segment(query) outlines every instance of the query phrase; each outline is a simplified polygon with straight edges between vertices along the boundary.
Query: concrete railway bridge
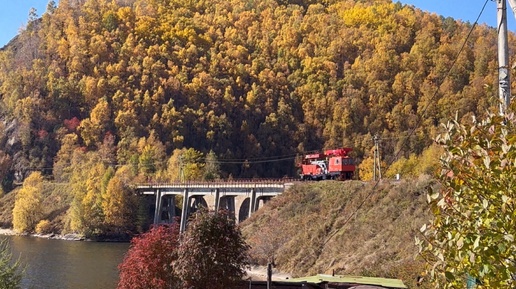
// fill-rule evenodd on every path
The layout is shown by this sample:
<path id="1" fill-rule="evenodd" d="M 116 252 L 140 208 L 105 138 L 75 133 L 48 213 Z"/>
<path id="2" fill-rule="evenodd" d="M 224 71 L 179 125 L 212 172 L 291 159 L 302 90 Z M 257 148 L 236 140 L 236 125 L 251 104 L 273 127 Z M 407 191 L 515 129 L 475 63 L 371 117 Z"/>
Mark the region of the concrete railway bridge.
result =
<path id="1" fill-rule="evenodd" d="M 180 216 L 180 229 L 182 233 L 185 230 L 187 221 L 191 213 L 202 207 L 206 207 L 211 210 L 226 210 L 237 222 L 241 222 L 246 219 L 260 207 L 272 198 L 280 194 L 294 183 L 290 181 L 281 179 L 279 180 L 266 180 L 199 182 L 185 182 L 165 184 L 145 184 L 137 185 L 136 189 L 139 194 L 147 198 L 149 205 L 149 215 L 153 215 L 153 224 L 173 223 Z M 176 204 L 177 200 L 182 200 L 182 204 Z M 180 195 L 183 198 L 175 198 Z"/>

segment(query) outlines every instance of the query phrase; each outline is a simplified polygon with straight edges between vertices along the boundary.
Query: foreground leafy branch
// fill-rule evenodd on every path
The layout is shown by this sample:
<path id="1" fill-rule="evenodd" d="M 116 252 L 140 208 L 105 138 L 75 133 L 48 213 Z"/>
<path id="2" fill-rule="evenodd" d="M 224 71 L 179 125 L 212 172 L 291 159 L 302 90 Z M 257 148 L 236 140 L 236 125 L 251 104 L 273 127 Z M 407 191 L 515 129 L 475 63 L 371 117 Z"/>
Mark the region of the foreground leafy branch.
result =
<path id="1" fill-rule="evenodd" d="M 457 120 L 449 122 L 445 127 L 446 131 L 438 137 L 437 141 L 446 149 L 442 161 L 442 169 L 440 180 L 443 186 L 440 191 L 430 191 L 428 197 L 435 220 L 421 228 L 423 238 L 415 240 L 420 249 L 421 256 L 429 262 L 428 272 L 437 288 L 464 288 L 467 280 L 475 279 L 477 283 L 489 288 L 513 288 L 515 283 L 516 263 L 516 244 L 514 239 L 516 235 L 516 213 L 515 209 L 516 187 L 516 119 L 514 115 L 504 116 L 490 115 L 484 120 L 478 120 L 474 118 L 470 124 L 461 124 Z"/>
<path id="2" fill-rule="evenodd" d="M 21 288 L 20 285 L 22 277 L 22 268 L 19 260 L 13 260 L 11 250 L 9 244 L 9 239 L 3 237 L 0 241 L 0 288 L 9 289 L 14 289 Z"/>

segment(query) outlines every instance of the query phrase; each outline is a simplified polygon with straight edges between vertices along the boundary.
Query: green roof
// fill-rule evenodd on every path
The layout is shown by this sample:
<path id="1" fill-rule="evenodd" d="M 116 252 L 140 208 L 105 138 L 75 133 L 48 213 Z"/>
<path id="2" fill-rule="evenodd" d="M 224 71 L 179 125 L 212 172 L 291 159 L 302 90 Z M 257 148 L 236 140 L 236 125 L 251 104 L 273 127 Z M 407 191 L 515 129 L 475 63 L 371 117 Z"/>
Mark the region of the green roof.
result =
<path id="1" fill-rule="evenodd" d="M 314 276 L 288 279 L 283 281 L 292 282 L 299 282 L 320 283 L 324 282 L 333 283 L 346 283 L 364 285 L 372 285 L 381 286 L 389 288 L 408 288 L 401 280 L 397 279 L 384 278 L 374 277 L 354 276 L 342 275 L 331 275 L 319 274 Z"/>

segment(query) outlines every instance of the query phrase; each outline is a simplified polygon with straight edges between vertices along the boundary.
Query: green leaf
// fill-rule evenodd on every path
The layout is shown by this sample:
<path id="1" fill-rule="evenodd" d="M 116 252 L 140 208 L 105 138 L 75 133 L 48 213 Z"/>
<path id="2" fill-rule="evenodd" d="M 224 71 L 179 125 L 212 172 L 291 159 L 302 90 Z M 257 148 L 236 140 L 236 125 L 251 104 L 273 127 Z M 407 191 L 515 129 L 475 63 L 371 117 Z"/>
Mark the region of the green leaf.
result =
<path id="1" fill-rule="evenodd" d="M 455 277 L 453 273 L 449 271 L 446 271 L 445 274 L 446 279 L 448 279 L 448 281 L 451 281 L 455 279 Z"/>

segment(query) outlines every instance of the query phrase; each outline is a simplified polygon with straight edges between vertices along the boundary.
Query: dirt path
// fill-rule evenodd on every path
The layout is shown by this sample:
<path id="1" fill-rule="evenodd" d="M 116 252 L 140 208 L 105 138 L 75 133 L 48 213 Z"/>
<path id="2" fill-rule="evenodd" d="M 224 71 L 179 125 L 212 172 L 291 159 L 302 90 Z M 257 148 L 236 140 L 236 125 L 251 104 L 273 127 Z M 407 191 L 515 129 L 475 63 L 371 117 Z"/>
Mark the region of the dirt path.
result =
<path id="1" fill-rule="evenodd" d="M 253 280 L 262 281 L 266 281 L 267 279 L 267 268 L 264 266 L 254 266 L 249 270 L 247 270 L 247 276 L 251 278 Z M 278 280 L 276 281 L 285 280 L 291 278 L 292 278 L 291 274 L 279 272 L 273 269 L 272 280 Z"/>

